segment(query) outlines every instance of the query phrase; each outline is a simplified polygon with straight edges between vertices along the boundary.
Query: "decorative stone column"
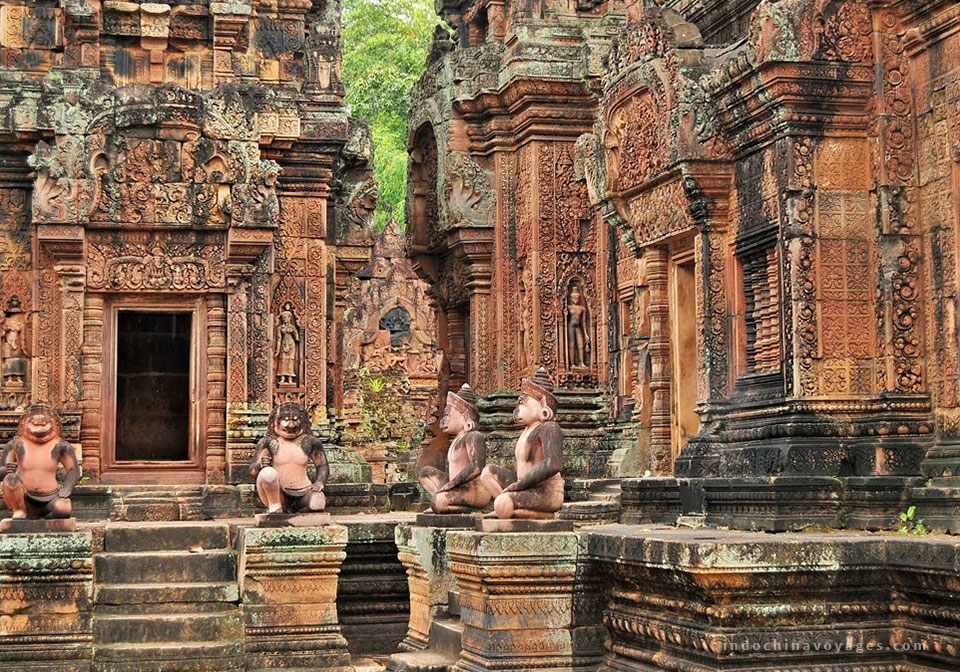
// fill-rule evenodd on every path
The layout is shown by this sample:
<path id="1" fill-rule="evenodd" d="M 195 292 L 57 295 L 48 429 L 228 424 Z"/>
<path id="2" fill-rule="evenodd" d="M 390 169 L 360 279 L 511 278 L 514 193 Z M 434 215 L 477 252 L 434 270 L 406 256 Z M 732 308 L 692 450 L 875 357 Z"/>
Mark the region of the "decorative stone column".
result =
<path id="1" fill-rule="evenodd" d="M 449 592 L 456 587 L 455 577 L 450 571 L 446 549 L 448 528 L 419 526 L 403 523 L 396 527 L 395 536 L 399 559 L 407 571 L 410 600 L 410 611 L 408 633 L 399 646 L 403 651 L 418 651 L 428 647 L 431 623 L 436 615 L 448 608 Z"/>
<path id="2" fill-rule="evenodd" d="M 545 669 L 557 672 L 571 672 L 577 669 L 574 663 L 574 617 L 573 600 L 578 552 L 578 537 L 572 532 L 493 533 L 454 531 L 447 534 L 447 546 L 451 567 L 461 591 L 461 620 L 463 624 L 463 649 L 455 670 L 459 672 L 483 672 L 494 669 L 503 672 Z"/>
<path id="3" fill-rule="evenodd" d="M 92 612 L 93 578 L 92 537 L 90 532 L 62 534 L 0 534 L 0 628 L 0 671 L 36 670 L 40 671 L 89 670 L 92 658 Z"/>
<path id="4" fill-rule="evenodd" d="M 245 623 L 246 655 L 249 670 L 286 669 L 321 669 L 331 672 L 348 672 L 352 669 L 346 641 L 340 631 L 336 601 L 340 566 L 346 556 L 347 529 L 339 524 L 314 528 L 249 528 L 243 531 L 239 576 Z"/>

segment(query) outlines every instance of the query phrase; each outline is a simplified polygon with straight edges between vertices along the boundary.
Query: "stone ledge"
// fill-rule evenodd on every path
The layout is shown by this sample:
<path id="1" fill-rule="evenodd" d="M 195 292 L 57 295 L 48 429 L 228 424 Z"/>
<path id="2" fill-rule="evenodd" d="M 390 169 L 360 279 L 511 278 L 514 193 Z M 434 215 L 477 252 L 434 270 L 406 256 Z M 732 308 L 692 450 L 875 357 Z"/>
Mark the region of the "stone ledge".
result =
<path id="1" fill-rule="evenodd" d="M 956 577 L 960 571 L 960 539 L 948 536 L 913 537 L 862 532 L 831 532 L 770 534 L 710 529 L 691 530 L 646 526 L 609 525 L 583 532 L 586 554 L 602 581 L 610 642 L 605 670 L 644 670 L 653 655 L 673 669 L 708 670 L 787 669 L 797 672 L 852 670 L 954 669 L 960 645 L 960 611 L 956 599 Z M 781 648 L 740 651 L 738 645 L 778 642 Z M 825 641 L 844 643 L 841 651 L 822 649 Z M 904 643 L 918 648 L 907 652 L 892 649 Z"/>

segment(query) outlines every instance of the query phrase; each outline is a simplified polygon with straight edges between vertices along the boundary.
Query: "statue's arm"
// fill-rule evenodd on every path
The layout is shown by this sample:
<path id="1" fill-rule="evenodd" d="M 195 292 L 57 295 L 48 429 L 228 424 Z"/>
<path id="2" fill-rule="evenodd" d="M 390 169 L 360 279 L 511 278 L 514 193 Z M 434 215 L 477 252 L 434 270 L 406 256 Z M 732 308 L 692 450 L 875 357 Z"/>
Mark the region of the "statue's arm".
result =
<path id="1" fill-rule="evenodd" d="M 329 475 L 329 466 L 322 443 L 319 439 L 312 437 L 310 455 L 316 468 L 316 473 L 312 489 L 315 492 L 322 492 Z"/>
<path id="2" fill-rule="evenodd" d="M 11 459 L 11 453 L 15 459 L 17 457 L 16 446 L 17 440 L 15 437 L 5 444 L 0 455 L 0 464 L 5 465 Z"/>
<path id="3" fill-rule="evenodd" d="M 518 482 L 515 489 L 519 491 L 531 488 L 560 472 L 562 463 L 563 432 L 555 422 L 548 422 L 541 425 L 538 429 L 536 440 L 540 442 L 543 455 L 543 459 Z"/>
<path id="4" fill-rule="evenodd" d="M 265 450 L 269 453 L 269 440 L 264 436 L 257 444 L 250 466 L 250 475 L 256 477 L 262 468 L 260 462 L 262 456 Z"/>
<path id="5" fill-rule="evenodd" d="M 81 470 L 74 447 L 69 443 L 65 441 L 61 441 L 57 447 L 59 455 L 59 461 L 63 466 L 65 470 L 65 476 L 59 492 L 59 497 L 64 499 L 70 497 L 81 475 Z"/>
<path id="6" fill-rule="evenodd" d="M 5 477 L 8 473 L 12 473 L 16 470 L 16 466 L 19 462 L 20 452 L 18 449 L 19 445 L 19 439 L 15 437 L 8 442 L 3 448 L 0 458 L 0 477 Z M 7 465 L 10 463 L 11 467 L 8 472 Z"/>
<path id="7" fill-rule="evenodd" d="M 452 490 L 478 477 L 486 464 L 486 448 L 484 436 L 479 432 L 473 431 L 463 438 L 464 447 L 470 459 L 469 463 L 458 473 L 439 489 L 439 492 Z"/>

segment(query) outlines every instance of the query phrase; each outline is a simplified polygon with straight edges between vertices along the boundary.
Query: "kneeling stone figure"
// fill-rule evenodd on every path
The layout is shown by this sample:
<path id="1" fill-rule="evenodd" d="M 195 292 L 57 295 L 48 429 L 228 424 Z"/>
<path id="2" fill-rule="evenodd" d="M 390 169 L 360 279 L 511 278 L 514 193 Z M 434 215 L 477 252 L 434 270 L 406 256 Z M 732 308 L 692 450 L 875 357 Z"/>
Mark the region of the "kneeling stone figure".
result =
<path id="1" fill-rule="evenodd" d="M 74 447 L 62 437 L 61 420 L 52 407 L 46 404 L 35 404 L 28 407 L 20 419 L 16 435 L 4 448 L 0 457 L 6 472 L 2 482 L 2 495 L 14 519 L 65 519 L 70 517 L 72 510 L 71 495 L 80 477 L 81 473 Z M 63 465 L 65 472 L 63 483 L 59 483 L 57 477 L 58 465 Z"/>
<path id="2" fill-rule="evenodd" d="M 304 407 L 296 403 L 288 402 L 276 406 L 270 416 L 266 435 L 258 442 L 250 468 L 251 475 L 256 477 L 256 486 L 259 497 L 270 513 L 281 513 L 319 512 L 325 509 L 324 487 L 329 475 L 329 466 L 320 440 L 311 433 L 309 417 Z M 312 460 L 316 468 L 316 474 L 312 483 L 307 472 L 307 463 Z"/>
<path id="3" fill-rule="evenodd" d="M 563 507 L 564 481 L 560 473 L 562 464 L 563 432 L 554 419 L 558 406 L 547 371 L 541 367 L 532 379 L 523 379 L 513 419 L 524 427 L 516 445 L 515 455 L 517 472 L 495 465 L 487 465 L 480 476 L 484 484 L 494 497 L 494 510 L 497 517 L 503 519 L 536 519 L 551 518 Z"/>
<path id="4" fill-rule="evenodd" d="M 447 453 L 448 473 L 432 467 L 426 467 L 419 472 L 420 483 L 431 495 L 431 510 L 435 513 L 464 513 L 476 509 L 481 509 L 489 503 L 492 497 L 479 478 L 482 470 L 486 465 L 486 446 L 484 436 L 476 429 L 479 421 L 476 396 L 468 384 L 464 384 L 458 393 L 448 392 L 444 414 L 440 421 L 440 428 L 453 438 Z"/>

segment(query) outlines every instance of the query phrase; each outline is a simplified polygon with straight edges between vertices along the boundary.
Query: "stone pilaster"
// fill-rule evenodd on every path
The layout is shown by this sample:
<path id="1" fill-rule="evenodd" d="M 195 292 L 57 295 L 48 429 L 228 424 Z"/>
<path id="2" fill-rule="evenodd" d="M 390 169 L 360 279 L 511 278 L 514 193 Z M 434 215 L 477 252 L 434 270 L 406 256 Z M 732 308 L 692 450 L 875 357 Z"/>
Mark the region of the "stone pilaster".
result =
<path id="1" fill-rule="evenodd" d="M 90 670 L 92 655 L 92 612 L 93 580 L 92 535 L 88 532 L 60 534 L 0 534 L 0 612 L 3 616 L 0 632 L 0 671 L 19 672 L 30 670 L 41 672 L 81 672 Z"/>
<path id="2" fill-rule="evenodd" d="M 456 580 L 449 567 L 446 545 L 448 529 L 404 524 L 399 524 L 396 529 L 395 536 L 399 558 L 407 573 L 410 599 L 410 614 L 407 634 L 399 647 L 406 652 L 427 649 L 431 624 L 436 614 L 448 608 L 449 592 L 456 587 Z"/>
<path id="3" fill-rule="evenodd" d="M 571 672 L 576 669 L 574 645 L 574 592 L 578 551 L 577 534 L 565 532 L 491 533 L 456 531 L 447 535 L 450 565 L 461 591 L 461 620 L 463 624 L 463 649 L 455 670 L 459 672 L 516 671 L 547 669 L 558 672 Z"/>
<path id="4" fill-rule="evenodd" d="M 247 670 L 286 669 L 321 669 L 333 672 L 351 671 L 347 643 L 339 627 L 336 599 L 340 566 L 346 556 L 347 529 L 337 524 L 315 528 L 250 528 L 243 531 L 239 576 L 245 623 Z"/>

